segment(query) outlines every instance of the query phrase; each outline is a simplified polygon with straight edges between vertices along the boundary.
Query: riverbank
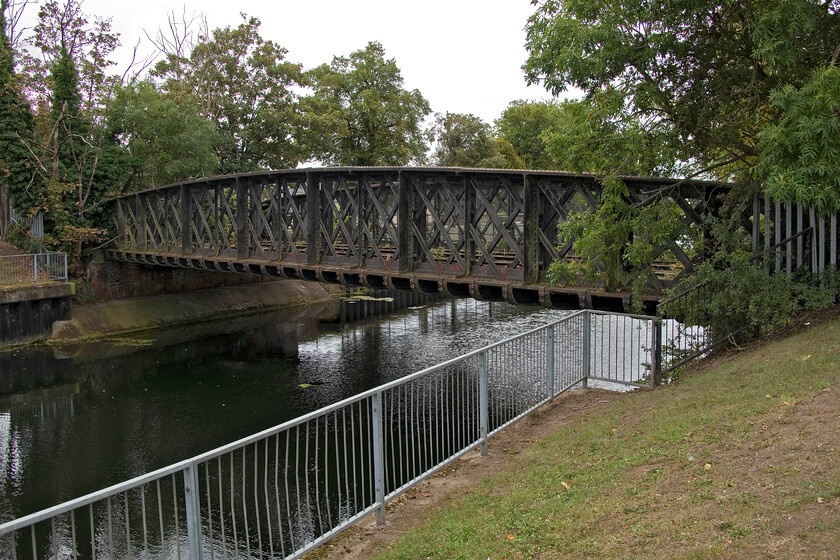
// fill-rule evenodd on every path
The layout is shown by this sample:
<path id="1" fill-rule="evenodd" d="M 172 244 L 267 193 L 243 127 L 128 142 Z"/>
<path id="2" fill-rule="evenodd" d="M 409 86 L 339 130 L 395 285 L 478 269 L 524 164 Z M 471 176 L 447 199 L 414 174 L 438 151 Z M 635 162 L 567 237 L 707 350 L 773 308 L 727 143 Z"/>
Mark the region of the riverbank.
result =
<path id="1" fill-rule="evenodd" d="M 277 281 L 192 291 L 174 294 L 124 298 L 94 304 L 74 305 L 68 320 L 56 322 L 53 326 L 52 334 L 40 342 L 61 344 L 89 341 L 167 327 L 234 318 L 267 311 L 332 299 L 345 293 L 342 286 L 295 280 L 277 280 Z"/>
<path id="2" fill-rule="evenodd" d="M 802 317 L 789 333 L 719 354 L 684 371 L 678 383 L 658 390 L 619 395 L 590 390 L 567 393 L 491 440 L 488 458 L 471 454 L 390 505 L 384 529 L 368 519 L 306 558 L 382 559 L 553 558 L 835 558 L 840 546 L 840 351 L 838 308 Z"/>

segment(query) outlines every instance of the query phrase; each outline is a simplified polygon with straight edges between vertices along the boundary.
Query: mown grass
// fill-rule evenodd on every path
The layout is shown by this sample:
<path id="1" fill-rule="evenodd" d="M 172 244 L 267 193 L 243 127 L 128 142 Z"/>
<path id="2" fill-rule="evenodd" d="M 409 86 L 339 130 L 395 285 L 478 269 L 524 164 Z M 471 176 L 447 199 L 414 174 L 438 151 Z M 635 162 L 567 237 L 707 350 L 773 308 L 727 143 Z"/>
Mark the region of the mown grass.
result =
<path id="1" fill-rule="evenodd" d="M 840 321 L 833 320 L 794 335 L 753 348 L 702 374 L 685 373 L 677 385 L 632 395 L 572 421 L 565 429 L 531 445 L 513 468 L 489 479 L 376 556 L 380 559 L 620 558 L 836 558 L 840 553 L 840 361 Z"/>

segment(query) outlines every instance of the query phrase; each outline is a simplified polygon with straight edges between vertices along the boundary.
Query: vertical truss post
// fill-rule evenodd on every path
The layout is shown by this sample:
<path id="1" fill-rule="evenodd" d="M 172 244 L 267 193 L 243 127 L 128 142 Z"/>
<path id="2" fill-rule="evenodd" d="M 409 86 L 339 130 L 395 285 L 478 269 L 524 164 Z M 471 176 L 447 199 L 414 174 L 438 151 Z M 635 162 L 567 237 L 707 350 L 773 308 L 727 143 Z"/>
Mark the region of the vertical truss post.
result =
<path id="1" fill-rule="evenodd" d="M 524 280 L 526 284 L 536 284 L 539 279 L 539 254 L 540 210 L 538 184 L 530 178 L 527 174 L 523 174 L 524 224 Z"/>
<path id="2" fill-rule="evenodd" d="M 122 199 L 117 199 L 116 204 L 117 218 L 116 216 L 117 240 L 117 247 L 121 249 L 127 249 L 127 240 L 128 238 L 126 228 L 126 218 Z"/>
<path id="3" fill-rule="evenodd" d="M 249 252 L 248 230 L 249 208 L 248 185 L 237 176 L 235 180 L 236 206 L 236 255 L 238 259 L 247 259 Z"/>
<path id="4" fill-rule="evenodd" d="M 191 206 L 192 190 L 191 186 L 182 184 L 180 188 L 180 209 L 181 231 L 181 256 L 189 255 L 192 251 L 191 235 L 192 231 L 192 215 Z"/>
<path id="5" fill-rule="evenodd" d="M 320 190 L 318 182 L 310 172 L 306 172 L 306 186 L 307 222 L 305 226 L 307 264 L 312 265 L 319 263 L 319 245 L 318 241 L 319 223 L 321 219 Z"/>
<path id="6" fill-rule="evenodd" d="M 143 195 L 139 194 L 135 196 L 135 214 L 137 233 L 136 239 L 137 249 L 142 250 L 147 250 L 146 222 L 146 218 Z"/>
<path id="7" fill-rule="evenodd" d="M 410 174 L 404 170 L 398 170 L 398 205 L 397 224 L 398 246 L 399 272 L 404 273 L 411 272 L 414 266 L 414 259 L 412 237 L 412 225 L 415 218 L 414 204 L 416 199 L 413 192 Z"/>
<path id="8" fill-rule="evenodd" d="M 360 269 L 364 267 L 365 259 L 368 253 L 369 246 L 367 237 L 365 233 L 365 226 L 370 225 L 370 232 L 377 231 L 378 227 L 373 227 L 373 224 L 366 224 L 367 217 L 371 215 L 368 211 L 368 190 L 365 186 L 369 184 L 369 178 L 361 171 L 357 177 L 357 182 L 355 191 L 356 203 L 354 232 L 357 254 L 355 266 Z M 382 190 L 385 180 L 380 180 L 380 186 L 378 190 Z"/>
<path id="9" fill-rule="evenodd" d="M 477 189 L 479 188 L 472 175 L 466 174 L 464 177 L 464 195 L 463 199 L 464 231 L 464 265 L 463 276 L 467 277 L 471 274 L 471 270 L 476 252 L 475 246 L 478 230 L 478 224 L 474 223 L 476 209 Z"/>

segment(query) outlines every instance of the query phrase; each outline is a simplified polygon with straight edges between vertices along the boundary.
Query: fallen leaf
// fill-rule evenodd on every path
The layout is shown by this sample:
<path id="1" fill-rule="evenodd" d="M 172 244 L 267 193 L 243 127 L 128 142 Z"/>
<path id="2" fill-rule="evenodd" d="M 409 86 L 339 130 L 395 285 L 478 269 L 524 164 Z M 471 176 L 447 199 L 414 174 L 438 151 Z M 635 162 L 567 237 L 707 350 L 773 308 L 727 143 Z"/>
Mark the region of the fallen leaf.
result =
<path id="1" fill-rule="evenodd" d="M 710 463 L 706 463 L 704 466 L 704 469 L 707 471 L 711 470 L 712 466 Z"/>
<path id="2" fill-rule="evenodd" d="M 515 535 L 507 535 L 507 539 L 509 540 L 513 540 L 515 539 Z"/>
<path id="3" fill-rule="evenodd" d="M 297 385 L 302 388 L 307 388 L 311 386 L 311 384 L 307 383 L 304 383 Z"/>
<path id="4" fill-rule="evenodd" d="M 570 485 L 565 482 L 566 481 L 561 481 L 561 484 L 568 490 L 570 490 Z"/>

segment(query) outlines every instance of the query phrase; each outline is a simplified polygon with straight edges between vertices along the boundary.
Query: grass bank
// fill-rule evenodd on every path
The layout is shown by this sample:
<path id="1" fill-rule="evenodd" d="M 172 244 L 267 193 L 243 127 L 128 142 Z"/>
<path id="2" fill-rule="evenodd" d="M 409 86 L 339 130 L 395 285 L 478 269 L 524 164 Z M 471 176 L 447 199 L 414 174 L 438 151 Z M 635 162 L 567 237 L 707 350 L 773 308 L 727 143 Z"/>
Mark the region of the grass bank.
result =
<path id="1" fill-rule="evenodd" d="M 453 491 L 449 504 L 395 542 L 384 544 L 378 559 L 644 558 L 840 558 L 840 320 L 832 319 L 815 326 L 806 325 L 793 335 L 728 353 L 712 367 L 704 366 L 687 371 L 676 385 L 630 395 L 569 421 L 564 428 L 529 445 L 513 462 L 513 466 L 465 490 Z"/>

